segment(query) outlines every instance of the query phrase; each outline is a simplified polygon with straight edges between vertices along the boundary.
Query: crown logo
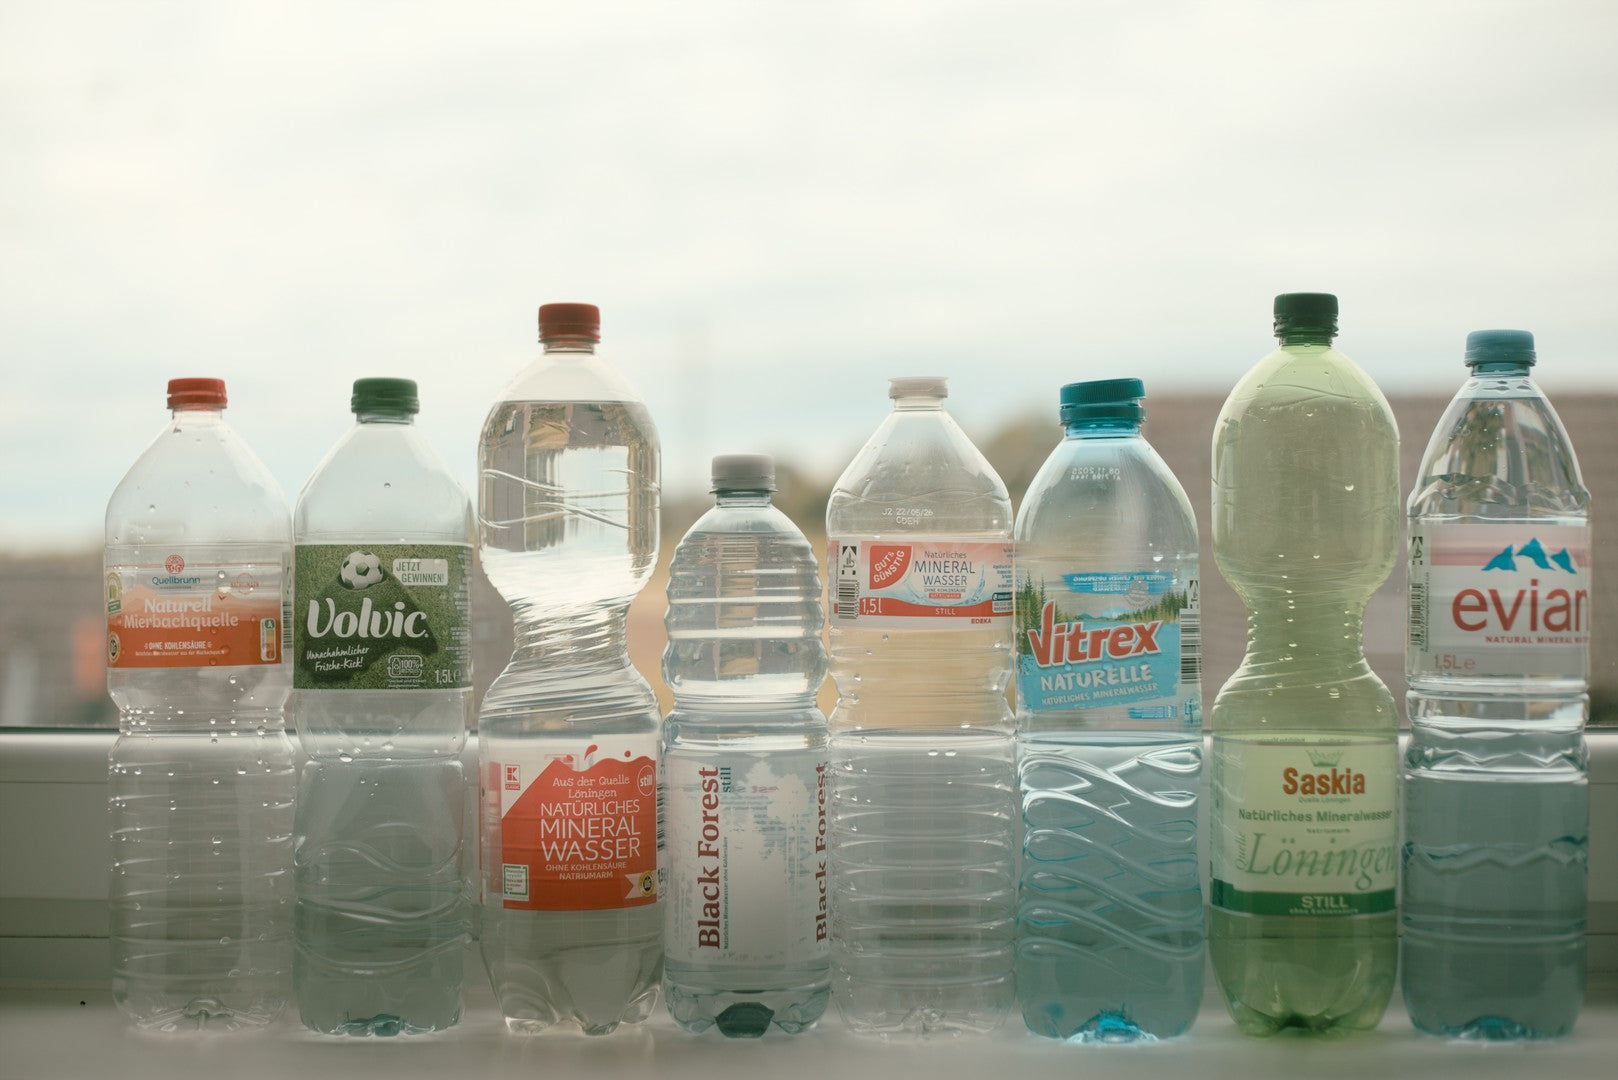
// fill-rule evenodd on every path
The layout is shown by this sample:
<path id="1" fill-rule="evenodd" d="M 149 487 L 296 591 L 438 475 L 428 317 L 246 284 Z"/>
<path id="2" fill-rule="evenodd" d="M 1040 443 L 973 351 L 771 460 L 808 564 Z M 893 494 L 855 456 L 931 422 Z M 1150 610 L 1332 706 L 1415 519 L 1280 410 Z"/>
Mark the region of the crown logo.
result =
<path id="1" fill-rule="evenodd" d="M 1341 760 L 1342 755 L 1341 751 L 1334 752 L 1314 751 L 1306 751 L 1308 757 L 1312 764 L 1319 768 L 1335 768 Z"/>

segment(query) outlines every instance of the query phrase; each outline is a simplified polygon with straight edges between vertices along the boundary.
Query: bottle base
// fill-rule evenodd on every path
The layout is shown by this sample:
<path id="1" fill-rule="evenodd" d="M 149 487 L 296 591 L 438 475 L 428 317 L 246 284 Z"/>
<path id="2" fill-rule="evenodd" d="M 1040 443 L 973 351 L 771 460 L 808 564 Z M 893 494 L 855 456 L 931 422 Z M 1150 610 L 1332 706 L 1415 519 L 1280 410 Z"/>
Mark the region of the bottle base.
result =
<path id="1" fill-rule="evenodd" d="M 200 1031 L 223 1033 L 267 1027 L 280 1016 L 285 1006 L 284 1000 L 269 1002 L 254 1002 L 247 1006 L 232 1006 L 215 997 L 197 997 L 180 1004 L 124 997 L 115 993 L 115 1002 L 132 1023 L 143 1030 L 165 1033 Z"/>
<path id="2" fill-rule="evenodd" d="M 1548 1040 L 1565 1037 L 1572 1031 L 1573 1021 L 1569 1020 L 1566 1025 L 1554 1030 L 1545 1030 L 1511 1019 L 1495 1016 L 1480 1016 L 1459 1024 L 1423 1022 L 1413 1018 L 1413 1023 L 1417 1030 L 1429 1035 L 1474 1042 L 1503 1042 Z"/>
<path id="3" fill-rule="evenodd" d="M 1155 1032 L 1142 1027 L 1123 1010 L 1105 1010 L 1098 1012 L 1076 1027 L 1069 1021 L 1064 1021 L 1061 1014 L 1067 1012 L 1059 1007 L 1055 1013 L 1034 1011 L 1025 1007 L 1022 1013 L 1025 1024 L 1032 1034 L 1045 1038 L 1077 1044 L 1114 1045 L 1158 1042 L 1178 1037 L 1190 1029 L 1192 1021 L 1188 1019 L 1171 1030 Z"/>
<path id="4" fill-rule="evenodd" d="M 787 1034 L 799 1034 L 815 1024 L 825 1012 L 830 998 L 829 985 L 823 982 L 817 986 L 799 987 L 776 990 L 704 990 L 672 983 L 665 984 L 667 1007 L 672 1018 L 685 1032 L 700 1033 L 714 1027 L 726 1038 L 757 1038 L 763 1036 L 772 1025 Z"/>

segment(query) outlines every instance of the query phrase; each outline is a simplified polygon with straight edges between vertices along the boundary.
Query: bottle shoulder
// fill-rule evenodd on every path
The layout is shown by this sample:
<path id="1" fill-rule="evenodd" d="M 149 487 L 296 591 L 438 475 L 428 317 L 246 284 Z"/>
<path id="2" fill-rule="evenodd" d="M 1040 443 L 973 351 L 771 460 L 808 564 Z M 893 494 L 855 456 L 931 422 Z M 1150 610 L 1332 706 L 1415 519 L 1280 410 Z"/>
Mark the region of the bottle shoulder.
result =
<path id="1" fill-rule="evenodd" d="M 1574 449 L 1556 410 L 1529 377 L 1474 377 L 1465 383 L 1438 422 L 1427 445 L 1406 509 L 1412 520 L 1501 522 L 1526 521 L 1579 524 L 1588 516 L 1590 496 L 1584 484 Z"/>
<path id="2" fill-rule="evenodd" d="M 322 540 L 412 540 L 420 542 L 472 543 L 475 529 L 471 500 L 427 437 L 411 425 L 356 424 L 333 446 L 305 484 L 293 517 L 298 542 L 318 542 Z"/>
<path id="3" fill-rule="evenodd" d="M 496 407 L 503 403 L 545 401 L 642 403 L 642 399 L 630 382 L 606 357 L 597 352 L 563 350 L 540 353 L 517 372 L 503 390 Z"/>
<path id="4" fill-rule="evenodd" d="M 105 518 L 108 543 L 197 545 L 224 542 L 256 541 L 291 542 L 291 518 L 285 498 L 276 480 L 244 441 L 224 422 L 199 423 L 182 413 L 167 425 L 134 462 L 109 498 Z"/>
<path id="5" fill-rule="evenodd" d="M 895 411 L 886 418 L 840 476 L 828 500 L 827 531 L 834 535 L 906 533 L 933 535 L 1000 535 L 1009 538 L 1012 522 L 1011 501 L 1005 485 L 991 465 L 949 415 L 939 409 L 913 412 Z"/>
<path id="6" fill-rule="evenodd" d="M 1054 449 L 1034 477 L 1018 511 L 1014 536 L 1019 544 L 1078 546 L 1109 538 L 1132 547 L 1187 553 L 1194 559 L 1199 546 L 1194 510 L 1179 480 L 1146 440 L 1138 438 L 1116 439 L 1066 439 Z"/>

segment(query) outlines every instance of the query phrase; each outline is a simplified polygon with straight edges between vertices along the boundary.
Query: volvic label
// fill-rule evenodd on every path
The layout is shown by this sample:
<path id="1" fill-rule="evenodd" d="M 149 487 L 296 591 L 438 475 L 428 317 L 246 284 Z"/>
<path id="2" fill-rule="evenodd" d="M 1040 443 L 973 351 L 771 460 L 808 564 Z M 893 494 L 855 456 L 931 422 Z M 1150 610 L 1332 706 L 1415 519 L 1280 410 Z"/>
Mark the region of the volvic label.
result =
<path id="1" fill-rule="evenodd" d="M 1016 596 L 1016 637 L 1018 690 L 1022 705 L 1032 711 L 1128 706 L 1130 719 L 1196 719 L 1200 647 L 1198 585 L 1194 575 L 1182 580 L 1170 571 L 1093 572 L 1039 575 L 1037 571 L 1023 573 Z"/>
<path id="2" fill-rule="evenodd" d="M 616 909 L 654 903 L 658 897 L 658 833 L 656 739 L 650 735 L 561 746 L 555 741 L 488 761 L 484 770 L 482 806 L 484 836 L 500 838 L 487 877 L 486 892 L 511 910 L 575 911 Z"/>
<path id="3" fill-rule="evenodd" d="M 1393 911 L 1397 868 L 1397 750 L 1395 740 L 1351 743 L 1256 742 L 1215 735 L 1213 752 L 1211 904 L 1226 910 L 1263 915 L 1340 916 Z"/>
<path id="4" fill-rule="evenodd" d="M 107 663 L 110 668 L 194 667 L 279 664 L 283 658 L 285 605 L 289 583 L 284 548 L 243 546 L 231 550 L 229 557 L 185 551 L 118 546 L 107 549 L 104 580 L 107 621 Z"/>
<path id="5" fill-rule="evenodd" d="M 833 595 L 833 618 L 846 627 L 960 630 L 1007 627 L 1012 614 L 1012 547 L 1010 542 L 942 539 L 888 540 L 854 537 L 829 538 L 828 576 Z"/>
<path id="6" fill-rule="evenodd" d="M 1440 525 L 1418 528 L 1410 537 L 1408 667 L 1413 673 L 1435 675 L 1524 675 L 1587 678 L 1592 605 L 1590 534 L 1588 528 L 1511 523 Z"/>
<path id="7" fill-rule="evenodd" d="M 827 764 L 822 754 L 718 755 L 707 757 L 671 752 L 666 759 L 666 849 L 669 872 L 666 947 L 669 958 L 686 962 L 721 960 L 740 964 L 786 965 L 823 959 L 829 944 L 827 810 Z"/>
<path id="8" fill-rule="evenodd" d="M 295 546 L 294 633 L 294 687 L 301 689 L 342 690 L 452 689 L 470 687 L 470 546 L 413 544 L 300 544 Z"/>

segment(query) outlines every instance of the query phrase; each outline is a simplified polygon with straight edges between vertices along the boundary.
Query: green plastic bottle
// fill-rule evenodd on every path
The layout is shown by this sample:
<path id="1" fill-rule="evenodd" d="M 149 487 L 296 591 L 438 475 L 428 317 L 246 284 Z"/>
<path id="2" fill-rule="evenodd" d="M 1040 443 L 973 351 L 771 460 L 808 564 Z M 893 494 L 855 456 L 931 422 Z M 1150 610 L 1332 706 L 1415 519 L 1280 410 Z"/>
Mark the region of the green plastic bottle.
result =
<path id="1" fill-rule="evenodd" d="M 1216 563 L 1248 609 L 1250 630 L 1244 662 L 1218 695 L 1213 709 L 1210 955 L 1230 1011 L 1244 1033 L 1262 1035 L 1288 1028 L 1362 1030 L 1378 1024 L 1394 987 L 1396 966 L 1397 792 L 1397 714 L 1391 695 L 1366 662 L 1362 645 L 1363 607 L 1393 568 L 1402 543 L 1396 420 L 1379 389 L 1349 358 L 1332 348 L 1338 303 L 1330 294 L 1298 293 L 1275 298 L 1275 329 L 1282 346 L 1259 362 L 1233 389 L 1215 425 L 1212 460 L 1212 532 Z"/>

